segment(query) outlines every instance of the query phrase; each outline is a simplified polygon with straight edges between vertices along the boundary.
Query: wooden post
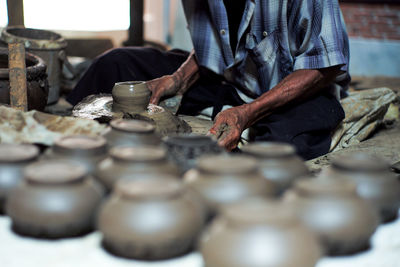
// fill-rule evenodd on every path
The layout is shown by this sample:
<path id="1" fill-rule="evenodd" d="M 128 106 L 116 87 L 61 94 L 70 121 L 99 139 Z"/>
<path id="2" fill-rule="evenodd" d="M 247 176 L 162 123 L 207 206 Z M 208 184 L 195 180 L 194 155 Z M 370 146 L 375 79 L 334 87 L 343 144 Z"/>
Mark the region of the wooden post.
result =
<path id="1" fill-rule="evenodd" d="M 23 111 L 27 111 L 28 107 L 27 98 L 27 84 L 26 75 L 25 52 L 25 48 L 23 43 L 8 43 L 9 57 L 9 71 L 10 93 L 10 107 Z"/>
<path id="2" fill-rule="evenodd" d="M 24 26 L 24 17 L 23 0 L 7 0 L 8 21 L 8 26 Z"/>
<path id="3" fill-rule="evenodd" d="M 143 32 L 144 23 L 143 23 L 144 1 L 145 0 L 130 0 L 130 26 L 128 32 L 128 40 L 126 40 L 123 44 L 126 46 L 143 46 L 144 41 Z"/>

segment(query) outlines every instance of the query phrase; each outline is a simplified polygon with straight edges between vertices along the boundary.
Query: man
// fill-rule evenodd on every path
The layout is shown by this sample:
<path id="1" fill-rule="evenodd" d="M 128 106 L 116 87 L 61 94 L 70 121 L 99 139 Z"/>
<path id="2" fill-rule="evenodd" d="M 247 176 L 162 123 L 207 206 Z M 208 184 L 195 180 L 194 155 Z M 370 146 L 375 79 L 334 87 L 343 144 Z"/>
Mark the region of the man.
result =
<path id="1" fill-rule="evenodd" d="M 148 87 L 152 92 L 151 103 L 157 104 L 161 98 L 177 94 L 184 94 L 178 113 L 191 115 L 195 115 L 211 107 L 215 125 L 208 132 L 217 136 L 219 144 L 230 151 L 236 147 L 244 130 L 250 127 L 251 133 L 255 140 L 278 141 L 291 143 L 296 146 L 298 153 L 305 159 L 313 158 L 328 152 L 331 140 L 331 133 L 345 116 L 338 100 L 339 92 L 349 84 L 348 65 L 348 40 L 337 0 L 186 0 L 182 2 L 194 48 L 189 55 L 181 51 L 160 52 L 149 48 L 124 48 L 113 50 L 98 58 L 84 76 L 68 99 L 73 105 L 90 93 L 110 92 L 114 82 L 130 80 L 148 80 Z"/>

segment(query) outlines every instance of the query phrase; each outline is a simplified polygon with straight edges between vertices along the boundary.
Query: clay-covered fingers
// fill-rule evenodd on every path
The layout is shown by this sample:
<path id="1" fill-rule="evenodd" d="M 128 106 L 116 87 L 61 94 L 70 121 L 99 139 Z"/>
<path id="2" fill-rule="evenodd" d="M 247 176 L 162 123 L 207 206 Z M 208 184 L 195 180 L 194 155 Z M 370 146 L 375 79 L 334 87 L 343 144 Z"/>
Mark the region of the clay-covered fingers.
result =
<path id="1" fill-rule="evenodd" d="M 162 90 L 160 87 L 160 83 L 159 79 L 156 79 L 146 82 L 147 88 L 151 91 L 150 104 L 154 104 L 156 105 L 159 103 L 160 99 L 162 96 Z"/>
<path id="2" fill-rule="evenodd" d="M 237 127 L 235 127 L 235 123 L 230 120 L 234 119 L 227 114 L 222 114 L 218 115 L 213 126 L 209 131 L 209 133 L 215 135 L 218 141 L 218 145 L 224 148 L 229 151 L 233 150 L 237 145 L 240 139 L 241 134 L 241 130 Z"/>
<path id="3" fill-rule="evenodd" d="M 218 141 L 218 145 L 225 148 L 226 150 L 231 151 L 236 148 L 240 139 L 241 133 L 238 129 L 234 128 L 229 131 L 223 133 Z"/>
<path id="4" fill-rule="evenodd" d="M 151 97 L 150 98 L 150 102 L 151 104 L 155 104 L 157 105 L 160 101 L 162 97 L 169 96 L 176 94 L 177 88 L 177 87 L 174 80 L 171 75 L 166 75 L 159 78 L 146 82 L 147 87 L 152 93 Z"/>

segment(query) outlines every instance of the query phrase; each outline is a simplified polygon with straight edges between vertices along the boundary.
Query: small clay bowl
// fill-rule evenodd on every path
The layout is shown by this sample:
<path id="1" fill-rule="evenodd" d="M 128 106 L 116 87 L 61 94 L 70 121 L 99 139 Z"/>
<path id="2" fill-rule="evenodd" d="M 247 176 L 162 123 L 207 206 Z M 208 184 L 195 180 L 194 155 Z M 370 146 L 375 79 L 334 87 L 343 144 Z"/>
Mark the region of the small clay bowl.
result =
<path id="1" fill-rule="evenodd" d="M 115 119 L 110 122 L 110 128 L 103 136 L 107 141 L 109 147 L 119 146 L 123 145 L 136 146 L 159 145 L 161 144 L 161 139 L 155 132 L 155 126 L 149 122 L 139 120 Z"/>
<path id="2" fill-rule="evenodd" d="M 72 135 L 62 137 L 55 141 L 54 145 L 49 149 L 46 152 L 43 156 L 43 159 L 52 159 L 69 160 L 74 161 L 82 165 L 91 173 L 93 172 L 98 162 L 99 162 L 107 156 L 107 142 L 103 137 L 97 136 Z"/>
<path id="3" fill-rule="evenodd" d="M 144 146 L 140 147 L 122 146 L 118 146 L 112 148 L 109 152 L 109 157 L 100 162 L 96 168 L 94 175 L 110 192 L 116 181 L 123 178 L 134 179 L 144 179 L 149 177 L 143 174 L 154 174 L 154 177 L 160 176 L 161 178 L 165 174 L 178 177 L 179 175 L 179 169 L 173 164 L 167 160 L 166 152 L 165 148 L 158 146 Z"/>
<path id="4" fill-rule="evenodd" d="M 90 177 L 84 167 L 71 161 L 49 160 L 48 161 L 34 163 L 26 167 L 24 174 L 25 178 L 10 194 L 6 206 L 6 212 L 11 217 L 13 230 L 22 235 L 30 236 L 40 238 L 59 238 L 77 236 L 87 233 L 93 229 L 96 210 L 104 194 L 104 190 L 100 184 Z"/>
<path id="5" fill-rule="evenodd" d="M 279 193 L 280 194 L 290 187 L 295 180 L 310 176 L 309 171 L 303 160 L 296 154 L 295 147 L 292 145 L 284 143 L 272 142 L 254 142 L 242 147 L 242 151 L 246 154 L 254 157 L 259 161 L 261 170 L 265 178 L 269 180 L 275 184 Z"/>
<path id="6" fill-rule="evenodd" d="M 222 153 L 222 149 L 218 146 L 217 141 L 212 138 L 208 136 L 193 134 L 180 134 L 178 135 L 172 135 L 164 137 L 163 141 L 167 148 L 168 154 L 170 159 L 178 165 L 182 172 L 182 173 L 190 169 L 195 167 L 196 161 L 200 156 L 208 154 L 217 154 Z"/>
<path id="7" fill-rule="evenodd" d="M 184 180 L 191 189 L 199 194 L 207 205 L 210 212 L 209 216 L 211 217 L 218 213 L 220 209 L 227 205 L 249 198 L 256 197 L 274 197 L 276 194 L 275 185 L 263 177 L 259 170 L 257 162 L 254 158 L 243 155 L 237 156 L 215 155 L 209 156 L 202 156 L 198 161 L 196 168 L 185 173 Z"/>
<path id="8" fill-rule="evenodd" d="M 182 183 L 174 178 L 163 177 L 162 179 L 134 180 L 119 180 L 116 185 L 111 196 L 103 205 L 100 212 L 98 222 L 98 228 L 103 235 L 103 245 L 112 254 L 123 257 L 147 260 L 160 260 L 183 255 L 191 250 L 201 232 L 205 219 L 205 214 L 202 204 L 187 191 Z"/>
<path id="9" fill-rule="evenodd" d="M 322 255 L 322 249 L 316 236 L 300 222 L 292 210 L 281 202 L 269 201 L 258 199 L 251 199 L 225 207 L 222 212 L 211 224 L 202 236 L 199 247 L 204 260 L 205 266 L 229 267 L 268 266 L 284 267 L 291 266 L 306 267 L 315 266 L 317 262 Z"/>
<path id="10" fill-rule="evenodd" d="M 112 108 L 114 112 L 121 112 L 140 113 L 145 111 L 149 103 L 151 93 L 148 89 L 145 82 L 141 81 L 128 81 L 126 82 L 119 82 L 115 84 L 112 90 L 113 104 Z"/>
<path id="11" fill-rule="evenodd" d="M 341 255 L 352 254 L 364 250 L 368 248 L 370 238 L 375 231 L 379 223 L 379 216 L 375 209 L 371 207 L 364 199 L 360 198 L 356 192 L 356 185 L 347 180 L 320 177 L 318 178 L 300 180 L 296 181 L 292 189 L 290 189 L 284 197 L 285 201 L 292 202 L 301 219 L 312 231 L 318 235 L 328 255 Z"/>
<path id="12" fill-rule="evenodd" d="M 36 146 L 27 144 L 0 144 L 0 214 L 4 214 L 5 203 L 11 190 L 17 186 L 23 179 L 23 169 L 29 164 L 33 162 L 38 158 L 39 154 L 39 150 Z"/>
<path id="13" fill-rule="evenodd" d="M 333 159 L 329 173 L 334 179 L 335 177 L 349 179 L 357 184 L 357 193 L 363 198 L 369 202 L 371 206 L 375 207 L 379 213 L 382 222 L 389 222 L 394 220 L 397 218 L 400 205 L 400 183 L 395 174 L 390 171 L 390 167 L 383 159 L 369 156 L 359 153 L 355 153 Z"/>

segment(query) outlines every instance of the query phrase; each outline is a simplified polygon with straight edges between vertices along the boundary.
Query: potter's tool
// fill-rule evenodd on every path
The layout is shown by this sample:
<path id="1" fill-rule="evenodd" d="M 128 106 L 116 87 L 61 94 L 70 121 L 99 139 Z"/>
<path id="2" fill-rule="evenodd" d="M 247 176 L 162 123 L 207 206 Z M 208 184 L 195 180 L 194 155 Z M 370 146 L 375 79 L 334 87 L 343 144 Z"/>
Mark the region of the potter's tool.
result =
<path id="1" fill-rule="evenodd" d="M 10 106 L 19 110 L 26 111 L 28 107 L 27 98 L 27 85 L 26 76 L 25 53 L 25 48 L 23 44 L 19 42 L 8 44 L 9 54 L 9 69 L 10 91 Z"/>

